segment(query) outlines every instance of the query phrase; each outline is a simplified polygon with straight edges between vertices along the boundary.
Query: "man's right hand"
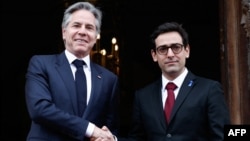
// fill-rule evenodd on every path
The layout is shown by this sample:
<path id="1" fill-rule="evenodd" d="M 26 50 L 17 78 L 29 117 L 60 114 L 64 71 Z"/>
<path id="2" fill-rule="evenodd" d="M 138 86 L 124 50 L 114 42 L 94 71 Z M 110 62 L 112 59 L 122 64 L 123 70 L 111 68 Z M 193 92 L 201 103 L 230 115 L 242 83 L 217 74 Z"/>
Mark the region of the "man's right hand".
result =
<path id="1" fill-rule="evenodd" d="M 93 134 L 90 139 L 90 141 L 115 141 L 114 137 L 107 127 L 105 126 L 103 126 L 102 129 L 101 129 L 97 127 L 95 127 Z"/>

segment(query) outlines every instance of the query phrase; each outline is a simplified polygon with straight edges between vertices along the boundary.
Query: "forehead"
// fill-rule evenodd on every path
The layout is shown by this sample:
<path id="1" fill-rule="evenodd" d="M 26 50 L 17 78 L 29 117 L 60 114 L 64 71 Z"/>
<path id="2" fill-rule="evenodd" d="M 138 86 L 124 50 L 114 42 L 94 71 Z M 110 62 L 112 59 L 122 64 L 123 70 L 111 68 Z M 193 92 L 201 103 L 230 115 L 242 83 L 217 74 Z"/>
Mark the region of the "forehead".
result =
<path id="1" fill-rule="evenodd" d="M 174 43 L 182 43 L 182 39 L 179 33 L 177 32 L 169 32 L 161 34 L 155 39 L 156 46 L 164 45 L 164 44 L 168 45 Z"/>
<path id="2" fill-rule="evenodd" d="M 85 23 L 93 25 L 95 25 L 95 16 L 90 12 L 86 10 L 77 10 L 79 11 L 74 11 L 76 12 L 72 13 L 70 20 L 70 23 L 74 23 L 76 22 L 81 23 Z"/>

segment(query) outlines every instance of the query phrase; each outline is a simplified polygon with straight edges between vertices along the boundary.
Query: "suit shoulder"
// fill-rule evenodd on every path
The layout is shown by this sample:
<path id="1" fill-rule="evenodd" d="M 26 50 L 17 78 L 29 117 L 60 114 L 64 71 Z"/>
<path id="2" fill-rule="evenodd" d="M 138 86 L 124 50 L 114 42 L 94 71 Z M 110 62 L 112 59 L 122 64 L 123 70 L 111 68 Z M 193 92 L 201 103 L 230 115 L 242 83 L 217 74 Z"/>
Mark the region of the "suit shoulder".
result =
<path id="1" fill-rule="evenodd" d="M 209 83 L 217 83 L 220 81 L 215 80 L 205 77 L 197 75 L 196 75 L 190 71 L 189 71 L 185 79 L 185 80 L 192 81 L 200 82 Z"/>
<path id="2" fill-rule="evenodd" d="M 198 76 L 196 76 L 194 80 L 195 80 L 195 84 L 199 86 L 200 87 L 207 87 L 211 88 L 218 87 L 222 87 L 221 83 L 219 81 L 204 77 Z"/>
<path id="3" fill-rule="evenodd" d="M 140 92 L 145 93 L 143 92 L 148 92 L 153 90 L 157 90 L 161 89 L 161 80 L 160 79 L 155 81 L 154 81 L 136 90 L 136 91 L 140 93 Z"/>
<path id="4" fill-rule="evenodd" d="M 29 62 L 29 66 L 38 66 L 36 65 L 44 66 L 48 66 L 50 64 L 55 64 L 55 63 L 57 59 L 56 59 L 58 55 L 56 54 L 52 54 L 48 55 L 34 55 L 30 58 Z"/>
<path id="5" fill-rule="evenodd" d="M 47 55 L 33 55 L 30 60 L 50 60 L 57 57 L 59 55 L 57 54 L 49 54 Z"/>
<path id="6" fill-rule="evenodd" d="M 208 78 L 199 76 L 196 76 L 197 81 L 208 83 L 219 83 L 219 81 Z"/>

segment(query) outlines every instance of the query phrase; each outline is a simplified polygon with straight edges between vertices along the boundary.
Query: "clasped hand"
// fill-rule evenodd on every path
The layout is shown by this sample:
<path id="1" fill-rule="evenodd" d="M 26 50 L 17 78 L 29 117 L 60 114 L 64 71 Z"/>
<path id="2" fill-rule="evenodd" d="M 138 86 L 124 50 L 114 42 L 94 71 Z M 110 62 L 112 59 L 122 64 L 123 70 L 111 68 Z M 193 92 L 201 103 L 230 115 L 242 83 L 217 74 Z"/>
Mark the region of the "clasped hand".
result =
<path id="1" fill-rule="evenodd" d="M 106 126 L 103 126 L 101 129 L 97 127 L 95 127 L 94 132 L 91 138 L 90 137 L 90 141 L 115 141 L 113 134 L 112 134 Z"/>

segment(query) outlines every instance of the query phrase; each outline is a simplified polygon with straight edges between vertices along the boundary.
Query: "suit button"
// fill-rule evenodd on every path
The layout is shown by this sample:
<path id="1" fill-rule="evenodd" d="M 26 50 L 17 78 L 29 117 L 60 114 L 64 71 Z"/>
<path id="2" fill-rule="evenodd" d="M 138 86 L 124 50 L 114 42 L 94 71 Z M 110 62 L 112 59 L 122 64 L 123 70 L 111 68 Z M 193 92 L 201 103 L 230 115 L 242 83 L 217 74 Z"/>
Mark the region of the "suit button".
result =
<path id="1" fill-rule="evenodd" d="M 167 137 L 170 138 L 173 136 L 171 134 L 167 134 Z"/>

